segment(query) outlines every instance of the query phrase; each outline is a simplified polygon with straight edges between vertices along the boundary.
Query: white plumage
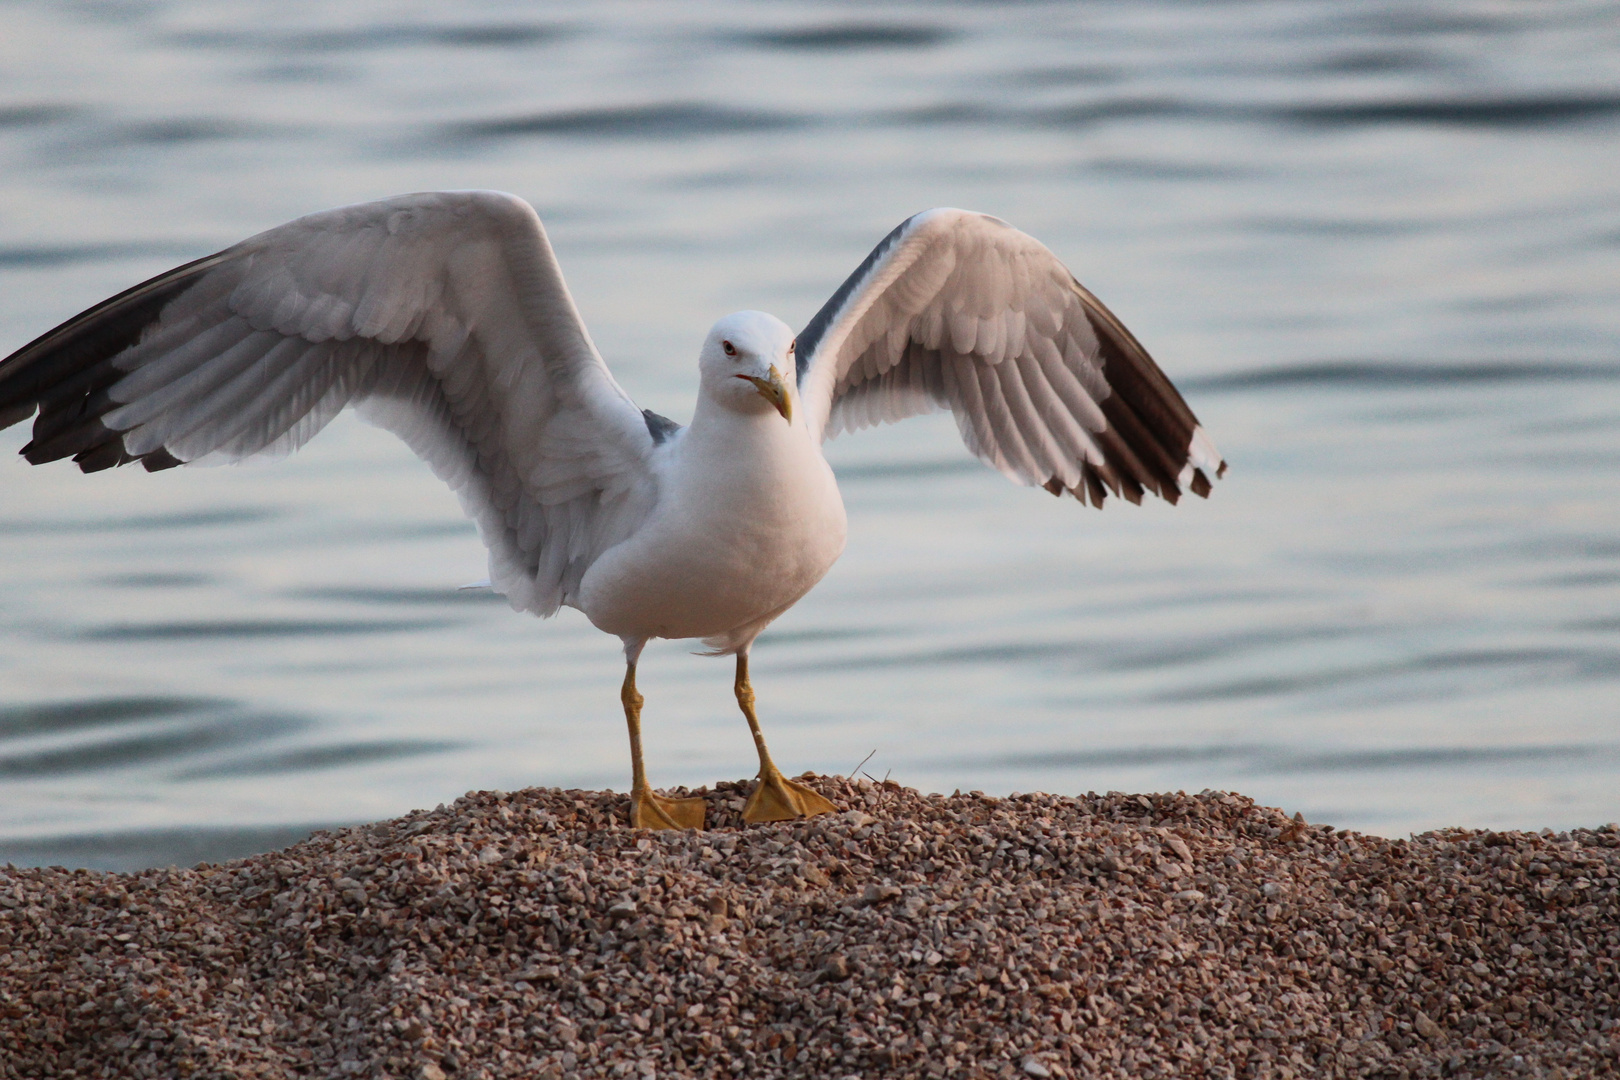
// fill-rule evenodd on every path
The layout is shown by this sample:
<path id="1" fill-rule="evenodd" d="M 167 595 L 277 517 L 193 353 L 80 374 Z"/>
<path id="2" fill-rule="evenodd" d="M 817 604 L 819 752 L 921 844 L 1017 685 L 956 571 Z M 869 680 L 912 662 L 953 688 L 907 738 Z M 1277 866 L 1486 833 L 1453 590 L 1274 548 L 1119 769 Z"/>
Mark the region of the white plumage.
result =
<path id="1" fill-rule="evenodd" d="M 292 452 L 347 406 L 397 434 L 454 489 L 490 551 L 490 580 L 515 608 L 547 617 L 566 603 L 624 641 L 629 665 L 622 695 L 633 741 L 633 821 L 649 825 L 694 824 L 692 804 L 653 796 L 641 769 L 635 662 L 650 637 L 694 637 L 738 658 L 737 696 L 759 745 L 762 782 L 748 808 L 755 821 L 819 812 L 826 802 L 774 769 L 754 718 L 746 661 L 753 638 L 822 577 L 844 547 L 844 510 L 820 443 L 836 434 L 943 408 L 953 411 L 966 446 L 1009 478 L 1100 505 L 1108 491 L 1136 501 L 1148 490 L 1174 501 L 1185 488 L 1203 496 L 1225 466 L 1177 392 L 1127 330 L 1036 240 L 987 215 L 937 208 L 904 221 L 866 259 L 797 338 L 775 317 L 745 311 L 718 321 L 701 349 L 699 401 L 689 428 L 637 408 L 611 375 L 580 320 L 538 217 L 521 199 L 490 191 L 412 194 L 307 216 L 144 283 L 78 316 L 0 362 L 0 428 L 38 414 L 25 456 L 35 463 L 72 456 L 87 472 L 141 459 L 149 469 Z"/>

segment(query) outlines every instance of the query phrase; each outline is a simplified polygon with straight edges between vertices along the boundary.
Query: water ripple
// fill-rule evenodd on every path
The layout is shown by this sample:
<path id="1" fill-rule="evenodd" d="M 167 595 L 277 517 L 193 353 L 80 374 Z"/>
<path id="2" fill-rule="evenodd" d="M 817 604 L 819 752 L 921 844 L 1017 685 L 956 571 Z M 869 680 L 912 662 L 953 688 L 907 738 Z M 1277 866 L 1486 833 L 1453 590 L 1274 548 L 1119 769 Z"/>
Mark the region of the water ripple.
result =
<path id="1" fill-rule="evenodd" d="M 1070 666 L 1105 672 L 1128 672 L 1172 668 L 1225 659 L 1281 645 L 1336 639 L 1368 631 L 1368 626 L 1295 626 L 1242 633 L 1226 632 L 1211 637 L 1173 638 L 1148 642 L 1124 642 L 1117 640 L 1045 640 L 1037 642 L 999 642 L 877 655 L 837 656 L 795 666 L 791 670 L 881 670 L 894 668 L 978 665 L 1064 661 Z M 860 636 L 889 631 L 864 630 Z M 1254 685 L 1269 684 L 1269 680 L 1259 680 Z"/>
<path id="2" fill-rule="evenodd" d="M 169 118 L 119 125 L 97 142 L 111 141 L 133 146 L 145 145 L 158 146 L 224 140 L 249 140 L 266 138 L 273 133 L 271 128 L 265 125 L 228 117 L 197 116 Z"/>
<path id="3" fill-rule="evenodd" d="M 1292 753 L 1267 746 L 1236 744 L 1230 745 L 1127 747 L 1093 750 L 1065 750 L 1007 755 L 990 759 L 949 759 L 940 764 L 959 766 L 984 764 L 1011 770 L 1064 768 L 1071 769 L 1135 767 L 1220 763 L 1268 774 L 1374 771 L 1397 769 L 1447 769 L 1472 766 L 1620 757 L 1620 748 L 1603 745 L 1421 746 L 1368 750 L 1337 750 L 1309 753 Z"/>
<path id="4" fill-rule="evenodd" d="M 1620 584 L 1620 570 L 1607 570 L 1554 575 L 1538 580 L 1534 584 L 1556 588 L 1571 588 L 1588 589 L 1594 586 L 1603 586 Z"/>
<path id="5" fill-rule="evenodd" d="M 1033 122 L 1055 127 L 1087 127 L 1115 120 L 1133 120 L 1147 118 L 1165 118 L 1196 115 L 1205 112 L 1205 108 L 1170 97 L 1152 96 L 1132 96 L 1105 99 L 1074 104 L 1031 114 L 1029 119 Z"/>
<path id="6" fill-rule="evenodd" d="M 1405 661 L 1374 663 L 1331 670 L 1262 676 L 1165 692 L 1153 696 L 1151 700 L 1166 703 L 1199 703 L 1268 697 L 1301 692 L 1325 690 L 1412 675 L 1484 670 L 1512 671 L 1520 680 L 1559 678 L 1568 680 L 1609 679 L 1620 673 L 1620 652 L 1550 648 L 1546 649 L 1481 649 L 1429 655 Z"/>
<path id="7" fill-rule="evenodd" d="M 195 255 L 198 246 L 164 241 L 138 242 L 92 243 L 68 245 L 20 245 L 0 246 L 0 269 L 40 269 L 121 259 L 156 258 L 184 259 Z"/>
<path id="8" fill-rule="evenodd" d="M 447 753 L 465 748 L 469 744 L 461 742 L 418 740 L 391 740 L 315 746 L 238 758 L 185 770 L 173 775 L 176 780 L 209 779 L 236 776 L 261 776 L 375 763 L 428 754 Z"/>
<path id="9" fill-rule="evenodd" d="M 840 22 L 781 30 L 775 30 L 739 35 L 739 40 L 770 48 L 793 51 L 844 51 L 906 48 L 911 49 L 926 48 L 941 44 L 955 37 L 955 31 L 935 25 L 894 23 Z"/>
<path id="10" fill-rule="evenodd" d="M 403 632 L 442 628 L 453 623 L 443 620 L 384 621 L 380 620 L 205 620 L 113 625 L 81 631 L 75 635 L 79 640 L 113 642 L 248 638 L 279 638 Z"/>
<path id="11" fill-rule="evenodd" d="M 1238 746 L 1169 747 L 1130 747 L 1077 751 L 1058 751 L 1008 755 L 995 758 L 988 762 L 991 766 L 1012 769 L 1047 768 L 1073 768 L 1146 767 L 1203 762 L 1223 761 L 1254 756 L 1263 752 L 1259 747 Z M 949 764 L 971 764 L 966 760 Z"/>
<path id="12" fill-rule="evenodd" d="M 129 735 L 107 737 L 73 745 L 0 754 L 0 777 L 31 778 L 113 769 L 191 755 L 228 746 L 286 736 L 309 728 L 312 722 L 300 717 L 257 715 L 175 726 Z"/>
<path id="13" fill-rule="evenodd" d="M 1329 74 L 1383 74 L 1439 70 L 1451 66 L 1443 57 L 1431 50 L 1406 48 L 1375 48 L 1336 52 L 1307 62 L 1304 66 L 1305 70 Z"/>
<path id="14" fill-rule="evenodd" d="M 443 24 L 439 25 L 395 24 L 293 32 L 238 30 L 192 31 L 171 35 L 170 40 L 179 45 L 254 52 L 277 51 L 289 54 L 333 53 L 425 45 L 458 48 L 514 47 L 550 43 L 568 35 L 565 27 L 539 23 Z"/>
<path id="15" fill-rule="evenodd" d="M 229 706 L 230 702 L 218 699 L 175 696 L 93 698 L 45 704 L 35 704 L 0 708 L 0 740 L 46 734 L 59 734 L 97 726 L 166 719 Z"/>
<path id="16" fill-rule="evenodd" d="M 42 102 L 30 104 L 17 104 L 6 106 L 0 106 L 0 128 L 41 126 L 80 115 L 85 110 L 80 106 L 61 103 Z"/>
<path id="17" fill-rule="evenodd" d="M 1183 387 L 1195 390 L 1263 389 L 1343 385 L 1380 389 L 1400 389 L 1416 387 L 1452 387 L 1465 384 L 1484 385 L 1518 382 L 1586 381 L 1612 381 L 1620 378 L 1620 365 L 1604 363 L 1513 361 L 1438 363 L 1371 361 L 1324 361 L 1241 371 L 1178 380 Z"/>
<path id="18" fill-rule="evenodd" d="M 1282 756 L 1264 764 L 1271 772 L 1328 772 L 1409 769 L 1451 768 L 1460 766 L 1613 757 L 1616 752 L 1613 747 L 1569 745 L 1568 746 L 1414 747 L 1383 750 L 1349 750 Z"/>
<path id="19" fill-rule="evenodd" d="M 243 508 L 191 511 L 163 514 L 118 516 L 95 519 L 42 519 L 0 522 L 0 535 L 80 535 L 86 533 L 117 533 L 129 531 L 181 531 L 212 526 L 253 524 L 276 517 L 279 512 L 264 508 Z"/>
<path id="20" fill-rule="evenodd" d="M 221 640 L 225 638 L 311 638 L 352 633 L 399 633 L 410 630 L 435 630 L 455 624 L 446 620 L 422 619 L 387 622 L 383 620 L 307 619 L 207 619 L 193 622 L 126 623 L 80 631 L 75 637 L 82 641 L 168 641 Z"/>
<path id="21" fill-rule="evenodd" d="M 150 589 L 166 590 L 202 587 L 213 583 L 213 579 L 203 574 L 180 572 L 142 572 L 107 575 L 94 579 L 94 584 L 111 588 Z"/>
<path id="22" fill-rule="evenodd" d="M 798 665 L 790 664 L 781 666 L 781 670 L 829 671 L 880 670 L 911 667 L 954 666 L 965 664 L 997 664 L 1058 659 L 1070 659 L 1087 654 L 1094 646 L 1065 642 L 1045 642 L 1041 643 L 1014 643 L 966 646 L 884 655 L 845 656 Z"/>
<path id="23" fill-rule="evenodd" d="M 594 138 L 665 138 L 717 134 L 752 133 L 793 128 L 805 123 L 803 116 L 763 110 L 742 109 L 706 103 L 674 102 L 564 110 L 495 119 L 463 121 L 447 125 L 440 130 L 449 141 L 462 141 L 542 135 Z"/>
<path id="24" fill-rule="evenodd" d="M 1592 632 L 1607 633 L 1620 632 L 1620 615 L 1612 617 L 1575 621 L 1564 624 L 1565 629 L 1580 632 Z"/>
<path id="25" fill-rule="evenodd" d="M 1329 102 L 1274 110 L 1276 118 L 1314 125 L 1358 125 L 1388 123 L 1412 123 L 1499 127 L 1539 127 L 1576 124 L 1596 120 L 1607 120 L 1620 114 L 1620 95 L 1604 94 L 1535 93 L 1494 97 L 1420 98 L 1362 102 Z"/>
<path id="26" fill-rule="evenodd" d="M 387 587 L 342 586 L 302 589 L 291 592 L 290 596 L 316 599 L 391 606 L 490 604 L 507 605 L 506 598 L 490 589 Z"/>
<path id="27" fill-rule="evenodd" d="M 1423 123 L 1471 126 L 1543 126 L 1601 121 L 1620 114 L 1620 96 L 1601 95 L 1531 96 L 1515 98 L 1370 102 L 1334 101 L 1302 105 L 1278 105 L 1270 103 L 1196 101 L 1168 94 L 1103 95 L 1060 105 L 1025 106 L 981 99 L 945 99 L 902 108 L 849 113 L 794 113 L 699 102 L 651 102 L 634 105 L 592 107 L 454 122 L 438 129 L 442 140 L 460 142 L 538 135 L 625 139 L 751 134 L 805 128 L 890 127 L 908 129 L 938 126 L 1081 130 L 1119 121 L 1166 120 L 1308 125 L 1317 127 L 1399 123 Z"/>

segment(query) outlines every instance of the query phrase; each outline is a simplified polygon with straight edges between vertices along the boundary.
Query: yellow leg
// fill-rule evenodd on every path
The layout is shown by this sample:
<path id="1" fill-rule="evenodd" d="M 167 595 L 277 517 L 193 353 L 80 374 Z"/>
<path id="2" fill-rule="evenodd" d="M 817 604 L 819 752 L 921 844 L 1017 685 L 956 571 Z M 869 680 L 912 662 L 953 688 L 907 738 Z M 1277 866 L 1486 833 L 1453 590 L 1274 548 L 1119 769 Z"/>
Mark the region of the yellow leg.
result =
<path id="1" fill-rule="evenodd" d="M 760 763 L 759 782 L 747 801 L 743 813 L 744 821 L 752 823 L 789 820 L 837 811 L 837 807 L 812 789 L 784 777 L 771 759 L 755 712 L 755 698 L 749 679 L 747 653 L 738 652 L 734 690 L 739 705 L 747 720 L 756 745 Z"/>
<path id="2" fill-rule="evenodd" d="M 655 829 L 702 829 L 706 802 L 701 798 L 670 799 L 658 796 L 652 790 L 645 777 L 641 743 L 640 713 L 644 700 L 635 687 L 635 664 L 629 662 L 621 693 L 630 738 L 633 776 L 629 819 L 632 827 Z"/>

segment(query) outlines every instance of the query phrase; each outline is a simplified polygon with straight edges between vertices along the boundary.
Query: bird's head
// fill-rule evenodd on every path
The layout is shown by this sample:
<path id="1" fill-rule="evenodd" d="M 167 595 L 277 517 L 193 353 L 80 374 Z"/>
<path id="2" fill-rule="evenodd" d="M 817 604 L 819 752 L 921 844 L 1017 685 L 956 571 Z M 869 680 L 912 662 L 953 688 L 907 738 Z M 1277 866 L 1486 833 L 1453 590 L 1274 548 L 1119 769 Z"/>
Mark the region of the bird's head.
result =
<path id="1" fill-rule="evenodd" d="M 773 409 L 785 420 L 792 423 L 795 393 L 793 385 L 796 368 L 793 331 L 777 317 L 757 311 L 742 311 L 726 316 L 713 325 L 700 354 L 699 366 L 703 392 L 720 404 L 737 412 L 752 413 Z"/>

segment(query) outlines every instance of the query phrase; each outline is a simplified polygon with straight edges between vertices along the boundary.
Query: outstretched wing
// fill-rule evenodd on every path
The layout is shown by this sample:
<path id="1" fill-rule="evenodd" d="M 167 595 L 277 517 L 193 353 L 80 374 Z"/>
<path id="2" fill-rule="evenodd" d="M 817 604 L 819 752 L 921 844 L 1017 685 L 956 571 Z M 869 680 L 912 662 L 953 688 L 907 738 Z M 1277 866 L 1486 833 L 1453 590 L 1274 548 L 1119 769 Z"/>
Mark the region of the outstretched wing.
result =
<path id="1" fill-rule="evenodd" d="M 966 446 L 980 458 L 1017 482 L 1075 496 L 1100 508 L 1108 490 L 1138 503 L 1146 490 L 1175 503 L 1184 489 L 1205 497 L 1226 466 L 1178 392 L 1130 332 L 1037 240 L 988 215 L 941 207 L 921 213 L 902 223 L 875 248 L 801 333 L 797 341 L 799 393 L 811 428 L 823 438 L 944 408 L 952 410 Z"/>
<path id="2" fill-rule="evenodd" d="M 477 191 L 415 194 L 313 214 L 152 279 L 72 319 L 0 362 L 0 428 L 38 414 L 24 457 L 36 464 L 71 456 L 87 473 L 140 459 L 148 470 L 292 452 L 348 405 L 399 436 L 455 489 L 491 552 L 491 580 L 516 608 L 547 615 L 569 600 L 594 556 L 630 532 L 650 508 L 655 493 L 647 464 L 657 430 L 614 381 L 582 324 L 533 208 L 512 195 Z"/>

